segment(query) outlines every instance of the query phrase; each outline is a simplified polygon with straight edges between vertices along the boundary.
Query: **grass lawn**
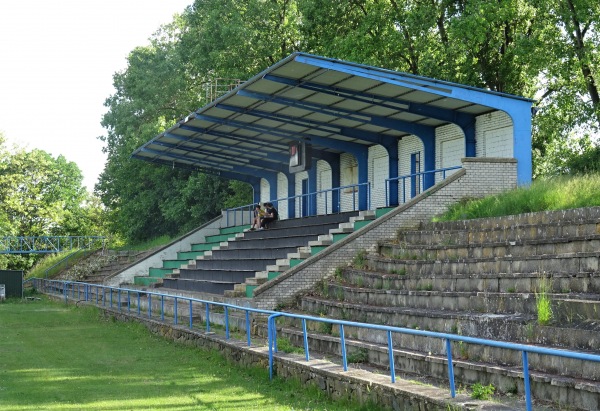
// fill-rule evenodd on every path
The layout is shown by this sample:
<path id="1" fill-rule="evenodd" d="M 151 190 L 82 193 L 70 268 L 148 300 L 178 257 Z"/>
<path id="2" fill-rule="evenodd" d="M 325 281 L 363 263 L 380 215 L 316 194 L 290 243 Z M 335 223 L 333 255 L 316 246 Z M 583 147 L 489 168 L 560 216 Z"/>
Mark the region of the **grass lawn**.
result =
<path id="1" fill-rule="evenodd" d="M 331 401 L 326 395 L 315 389 L 302 387 L 299 382 L 275 378 L 271 383 L 268 378 L 268 370 L 259 368 L 241 368 L 226 361 L 219 353 L 180 345 L 152 335 L 142 324 L 114 322 L 103 319 L 95 307 L 78 307 L 48 300 L 42 296 L 42 300 L 25 302 L 13 300 L 0 304 L 0 411 L 27 410 L 342 410 L 374 409 L 369 406 L 360 407 L 356 404 Z"/>

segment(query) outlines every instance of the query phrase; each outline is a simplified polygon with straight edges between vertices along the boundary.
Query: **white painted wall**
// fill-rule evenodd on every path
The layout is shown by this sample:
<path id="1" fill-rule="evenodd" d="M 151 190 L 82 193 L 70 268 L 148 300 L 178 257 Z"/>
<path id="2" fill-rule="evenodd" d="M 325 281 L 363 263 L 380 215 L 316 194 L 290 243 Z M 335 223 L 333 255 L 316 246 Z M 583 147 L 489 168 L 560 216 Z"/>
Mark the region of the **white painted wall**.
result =
<path id="1" fill-rule="evenodd" d="M 298 196 L 302 195 L 302 180 L 308 179 L 308 171 L 303 171 L 295 174 L 295 195 Z M 300 196 L 295 201 L 295 213 L 296 217 L 301 217 L 301 200 Z M 314 190 L 309 190 L 312 191 Z"/>
<path id="2" fill-rule="evenodd" d="M 370 185 L 371 205 L 371 209 L 385 206 L 385 179 L 389 177 L 389 157 L 385 148 L 380 145 L 376 145 L 369 148 L 368 154 L 369 158 L 368 165 L 368 177 Z"/>
<path id="3" fill-rule="evenodd" d="M 346 153 L 342 153 L 340 156 L 340 185 L 344 186 L 358 183 L 358 164 L 353 155 Z M 354 198 L 354 204 L 358 206 L 358 191 L 355 187 L 341 190 L 340 196 L 341 198 L 341 211 L 353 211 L 353 196 Z"/>
<path id="4" fill-rule="evenodd" d="M 326 161 L 318 160 L 317 163 L 317 191 L 327 190 L 332 188 L 332 173 L 331 166 Z M 317 197 L 317 214 L 327 214 L 332 212 L 332 191 L 319 194 Z"/>
<path id="5" fill-rule="evenodd" d="M 267 180 L 263 178 L 261 178 L 260 183 L 260 203 L 262 204 L 269 201 L 271 199 L 270 192 L 270 186 Z"/>
<path id="6" fill-rule="evenodd" d="M 288 197 L 288 189 L 287 191 L 288 184 L 288 180 L 285 174 L 281 173 L 277 174 L 278 187 L 277 188 L 277 199 L 284 198 Z M 277 207 L 280 219 L 288 219 L 288 201 L 286 200 L 284 201 L 279 201 Z"/>
<path id="7" fill-rule="evenodd" d="M 413 135 L 403 137 L 403 138 L 399 143 L 398 149 L 399 165 L 399 176 L 411 175 L 410 160 L 411 162 L 411 154 L 419 152 L 421 157 L 421 171 L 424 171 L 424 146 L 420 138 Z M 398 190 L 400 203 L 401 202 L 410 200 L 410 195 L 412 188 L 412 182 L 409 178 L 403 180 L 399 180 L 398 184 L 399 186 Z M 420 184 L 421 188 L 418 192 L 422 191 L 422 180 L 415 183 Z"/>
<path id="8" fill-rule="evenodd" d="M 514 149 L 513 140 L 514 128 L 511 119 L 505 112 L 497 111 L 476 117 L 476 137 L 477 141 L 476 154 L 477 157 L 489 157 L 514 158 Z"/>

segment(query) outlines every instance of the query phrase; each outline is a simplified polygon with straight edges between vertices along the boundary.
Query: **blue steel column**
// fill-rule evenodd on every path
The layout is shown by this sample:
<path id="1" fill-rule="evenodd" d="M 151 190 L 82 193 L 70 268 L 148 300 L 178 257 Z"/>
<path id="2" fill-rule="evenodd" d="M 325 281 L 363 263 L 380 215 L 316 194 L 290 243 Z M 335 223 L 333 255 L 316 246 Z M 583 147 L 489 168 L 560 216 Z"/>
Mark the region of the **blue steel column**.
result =
<path id="1" fill-rule="evenodd" d="M 532 178 L 532 152 L 531 147 L 532 143 L 531 138 L 531 103 L 513 104 L 510 109 L 506 110 L 513 120 L 513 137 L 514 157 L 517 161 L 517 183 L 519 186 L 524 185 L 530 185 Z"/>
<path id="2" fill-rule="evenodd" d="M 317 159 L 314 158 L 310 161 L 312 162 L 311 167 L 308 171 L 308 181 L 309 193 L 316 193 L 317 189 Z M 317 215 L 317 195 L 313 194 L 308 197 L 309 204 L 308 202 L 308 214 L 312 216 Z"/>
<path id="3" fill-rule="evenodd" d="M 340 187 L 341 180 L 340 159 L 340 155 L 336 155 L 328 161 L 331 168 L 332 176 L 332 188 Z M 332 209 L 332 213 L 339 213 L 339 205 L 340 195 L 339 190 L 334 190 L 336 191 L 332 191 L 332 203 L 331 205 Z"/>
<path id="4" fill-rule="evenodd" d="M 436 169 L 435 164 L 436 157 L 435 144 L 435 131 L 432 129 L 431 131 L 425 132 L 420 133 L 418 136 L 423 143 L 424 151 L 424 161 L 423 159 L 424 167 L 424 171 L 430 171 Z M 423 176 L 423 189 L 426 190 L 431 187 L 435 184 L 435 177 L 434 173 L 429 173 Z"/>
<path id="5" fill-rule="evenodd" d="M 399 171 L 398 139 L 393 138 L 395 139 L 385 146 L 388 152 L 389 172 L 388 178 L 394 178 L 398 177 Z M 398 183 L 393 183 L 388 187 L 389 203 L 391 205 L 399 205 L 398 194 Z"/>
<path id="6" fill-rule="evenodd" d="M 287 188 L 288 186 L 287 195 L 288 197 L 292 197 L 296 195 L 295 180 L 295 174 L 286 173 L 287 183 Z M 291 219 L 296 217 L 295 200 L 294 198 L 290 198 L 287 200 L 288 208 L 288 218 Z"/>
<path id="7" fill-rule="evenodd" d="M 470 124 L 461 127 L 465 135 L 465 157 L 476 157 L 476 137 L 475 124 L 474 119 Z"/>
<path id="8" fill-rule="evenodd" d="M 368 185 L 365 183 L 368 183 L 368 149 L 364 149 L 359 155 L 356 155 L 356 159 L 358 164 L 358 183 L 363 185 L 359 186 L 358 193 L 358 210 L 368 210 Z"/>

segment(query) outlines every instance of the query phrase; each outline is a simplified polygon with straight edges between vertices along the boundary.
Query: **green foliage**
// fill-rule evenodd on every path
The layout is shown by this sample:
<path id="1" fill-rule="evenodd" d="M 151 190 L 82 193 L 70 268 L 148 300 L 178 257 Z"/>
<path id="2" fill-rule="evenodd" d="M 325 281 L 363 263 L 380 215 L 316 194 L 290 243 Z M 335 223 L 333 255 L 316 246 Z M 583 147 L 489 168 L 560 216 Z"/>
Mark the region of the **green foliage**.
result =
<path id="1" fill-rule="evenodd" d="M 365 269 L 367 266 L 367 254 L 366 250 L 362 250 L 357 253 L 353 259 L 352 264 L 353 267 L 357 269 Z"/>
<path id="2" fill-rule="evenodd" d="M 483 400 L 487 400 L 491 399 L 495 391 L 495 387 L 491 384 L 485 386 L 479 383 L 475 383 L 472 388 L 471 398 L 476 399 Z"/>
<path id="3" fill-rule="evenodd" d="M 282 352 L 289 353 L 294 353 L 299 354 L 304 353 L 304 352 L 303 348 L 298 347 L 292 344 L 291 340 L 287 338 L 283 337 L 279 337 L 278 339 L 277 337 L 277 349 Z"/>
<path id="4" fill-rule="evenodd" d="M 16 147 L 9 151 L 4 145 L 4 137 L 0 134 L 0 211 L 0 236 L 51 236 L 74 235 L 104 235 L 106 231 L 103 222 L 103 211 L 97 199 L 86 192 L 82 184 L 83 178 L 81 172 L 75 163 L 69 162 L 61 155 L 55 158 L 45 151 L 36 149 L 29 151 L 24 148 Z M 31 254 L 25 255 L 0 255 L 0 269 L 29 270 L 42 256 Z"/>
<path id="5" fill-rule="evenodd" d="M 536 300 L 536 304 L 538 320 L 538 324 L 543 325 L 549 324 L 552 319 L 553 314 L 551 306 L 551 301 L 548 295 L 548 291 L 551 289 L 551 285 L 550 280 L 546 278 L 541 278 L 539 285 L 539 290 L 535 294 Z"/>
<path id="6" fill-rule="evenodd" d="M 517 188 L 498 195 L 491 196 L 480 199 L 466 199 L 457 203 L 449 208 L 447 212 L 434 218 L 435 221 L 449 221 L 511 215 L 549 210 L 560 210 L 600 205 L 600 173 L 580 176 L 561 176 L 549 179 L 538 179 L 528 187 Z"/>
<path id="7" fill-rule="evenodd" d="M 360 348 L 353 350 L 347 354 L 347 362 L 350 363 L 367 363 L 369 358 L 368 355 L 368 350 L 365 348 Z"/>
<path id="8" fill-rule="evenodd" d="M 207 94 L 206 84 L 220 79 L 236 85 L 297 50 L 412 73 L 537 99 L 538 112 L 533 121 L 534 176 L 598 170 L 595 136 L 600 125 L 600 99 L 597 87 L 600 38 L 592 27 L 600 18 L 600 7 L 595 0 L 574 0 L 571 8 L 556 0 L 537 1 L 511 0 L 493 3 L 486 0 L 463 2 L 409 0 L 404 2 L 376 0 L 343 1 L 313 0 L 197 0 L 171 23 L 160 28 L 146 46 L 136 48 L 129 55 L 127 69 L 114 75 L 115 93 L 106 100 L 107 112 L 102 122 L 108 133 L 102 137 L 108 161 L 96 189 L 106 209 L 112 232 L 127 240 L 143 240 L 162 235 L 176 235 L 216 215 L 220 208 L 249 204 L 253 200 L 248 184 L 227 181 L 191 170 L 176 170 L 131 159 L 132 152 L 191 112 L 208 103 L 217 96 Z M 0 227 L 5 224 L 0 216 Z"/>

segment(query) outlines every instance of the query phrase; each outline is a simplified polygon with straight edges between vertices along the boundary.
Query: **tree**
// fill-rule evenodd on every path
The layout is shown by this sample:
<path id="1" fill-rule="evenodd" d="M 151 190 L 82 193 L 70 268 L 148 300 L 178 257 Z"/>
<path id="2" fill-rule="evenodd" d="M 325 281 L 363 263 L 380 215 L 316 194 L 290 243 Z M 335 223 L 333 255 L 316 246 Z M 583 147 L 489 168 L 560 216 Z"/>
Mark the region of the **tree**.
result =
<path id="1" fill-rule="evenodd" d="M 102 235 L 103 233 L 96 231 L 100 226 L 91 223 L 89 217 L 93 213 L 97 213 L 100 209 L 90 203 L 91 199 L 82 184 L 83 178 L 80 170 L 76 164 L 68 161 L 61 155 L 55 158 L 45 151 L 35 149 L 30 151 L 17 147 L 12 152 L 5 147 L 3 138 L 0 134 L 0 202 L 3 206 L 0 210 L 0 236 L 47 236 L 70 235 Z M 28 269 L 36 259 L 36 255 L 11 255 L 0 258 L 0 267 L 14 269 Z"/>

